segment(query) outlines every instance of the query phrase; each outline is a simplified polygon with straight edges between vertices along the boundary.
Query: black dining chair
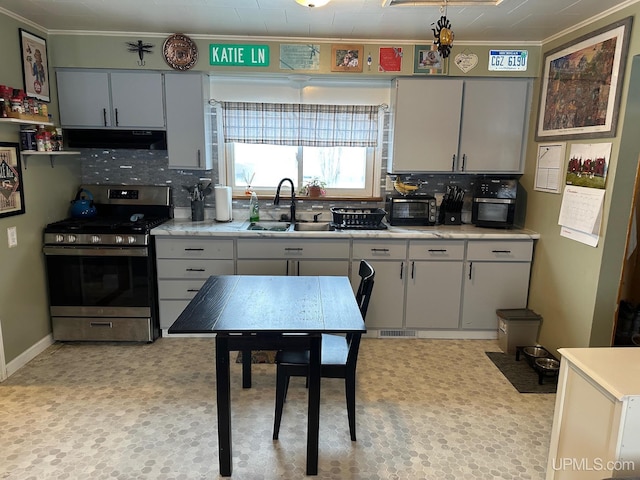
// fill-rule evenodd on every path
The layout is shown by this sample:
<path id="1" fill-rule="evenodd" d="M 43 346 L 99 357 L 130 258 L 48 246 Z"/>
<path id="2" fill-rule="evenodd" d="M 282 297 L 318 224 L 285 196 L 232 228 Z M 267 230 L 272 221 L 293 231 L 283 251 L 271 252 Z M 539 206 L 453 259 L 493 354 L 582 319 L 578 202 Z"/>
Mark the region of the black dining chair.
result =
<path id="1" fill-rule="evenodd" d="M 321 378 L 343 378 L 345 382 L 345 391 L 350 435 L 352 441 L 356 441 L 355 406 L 355 393 L 356 367 L 361 334 L 348 334 L 344 336 L 339 335 L 323 334 L 321 352 Z M 277 366 L 276 379 L 276 395 L 273 440 L 278 439 L 284 403 L 286 399 L 290 378 L 293 376 L 308 377 L 309 365 L 309 351 L 279 351 L 276 356 L 275 362 Z M 361 279 L 356 294 L 356 299 L 363 319 L 365 319 L 374 283 L 375 271 L 368 262 L 361 260 L 359 268 L 359 275 Z"/>

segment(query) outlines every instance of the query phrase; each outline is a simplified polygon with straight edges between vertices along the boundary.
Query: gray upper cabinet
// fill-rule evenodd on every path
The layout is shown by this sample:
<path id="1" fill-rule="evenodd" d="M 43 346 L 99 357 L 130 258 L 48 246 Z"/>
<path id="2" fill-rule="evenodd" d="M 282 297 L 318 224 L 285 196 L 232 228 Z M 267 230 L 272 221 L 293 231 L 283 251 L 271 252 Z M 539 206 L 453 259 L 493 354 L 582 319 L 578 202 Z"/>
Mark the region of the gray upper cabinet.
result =
<path id="1" fill-rule="evenodd" d="M 530 99 L 530 81 L 526 79 L 443 79 L 401 78 L 396 80 L 396 88 L 392 95 L 392 148 L 387 170 L 393 173 L 436 172 L 469 173 L 522 173 L 525 136 L 528 118 Z"/>
<path id="2" fill-rule="evenodd" d="M 463 80 L 426 80 L 422 78 L 400 78 L 395 80 L 395 90 L 391 95 L 392 125 L 392 150 L 389 157 L 388 172 L 405 173 L 428 171 L 452 171 L 457 153 L 459 140 L 460 113 L 462 104 Z"/>
<path id="3" fill-rule="evenodd" d="M 460 171 L 469 172 L 522 173 L 523 148 L 528 114 L 529 94 L 528 81 L 519 79 L 475 79 L 465 80 L 458 167 Z"/>
<path id="4" fill-rule="evenodd" d="M 156 72 L 111 72 L 110 71 L 80 70 L 60 70 L 56 71 L 61 125 L 65 127 L 106 128 L 138 128 L 165 129 L 163 85 L 162 73 Z"/>
<path id="5" fill-rule="evenodd" d="M 211 128 L 208 102 L 209 96 L 209 83 L 207 75 L 179 73 L 166 73 L 165 78 L 165 91 L 167 110 L 167 143 L 169 168 L 208 169 L 212 168 L 211 142 L 209 141 Z"/>

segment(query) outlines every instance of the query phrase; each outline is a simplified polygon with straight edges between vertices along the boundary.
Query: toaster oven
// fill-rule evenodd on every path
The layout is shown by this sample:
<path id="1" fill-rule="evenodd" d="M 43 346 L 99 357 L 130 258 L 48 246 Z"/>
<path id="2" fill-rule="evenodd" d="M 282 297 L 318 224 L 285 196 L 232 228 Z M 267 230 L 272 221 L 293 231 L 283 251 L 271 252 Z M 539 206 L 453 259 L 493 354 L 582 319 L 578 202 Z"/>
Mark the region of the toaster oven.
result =
<path id="1" fill-rule="evenodd" d="M 388 195 L 386 201 L 386 207 L 389 224 L 397 226 L 428 226 L 436 224 L 437 216 L 437 210 L 436 199 L 432 196 L 421 195 L 419 196 L 404 196 Z"/>

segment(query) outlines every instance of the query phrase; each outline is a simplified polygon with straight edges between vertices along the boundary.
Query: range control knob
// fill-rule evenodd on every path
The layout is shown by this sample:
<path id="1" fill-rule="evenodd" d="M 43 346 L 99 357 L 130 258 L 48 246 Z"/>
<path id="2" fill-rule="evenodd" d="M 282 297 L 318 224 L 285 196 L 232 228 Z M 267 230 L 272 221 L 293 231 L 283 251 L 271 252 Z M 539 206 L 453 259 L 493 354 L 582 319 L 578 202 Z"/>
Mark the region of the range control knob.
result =
<path id="1" fill-rule="evenodd" d="M 67 236 L 67 242 L 70 243 L 75 243 L 77 240 L 77 236 L 72 234 L 71 234 Z"/>
<path id="2" fill-rule="evenodd" d="M 124 238 L 120 235 L 116 235 L 115 238 L 115 243 L 118 244 L 123 244 L 124 242 Z"/>
<path id="3" fill-rule="evenodd" d="M 98 235 L 92 235 L 90 238 L 90 243 L 95 244 L 101 243 L 101 237 Z"/>
<path id="4" fill-rule="evenodd" d="M 129 245 L 136 243 L 136 238 L 133 236 L 128 236 L 127 240 L 128 244 L 131 244 Z"/>
<path id="5" fill-rule="evenodd" d="M 60 234 L 56 234 L 55 238 L 55 242 L 58 243 L 63 243 L 65 238 L 64 235 Z"/>

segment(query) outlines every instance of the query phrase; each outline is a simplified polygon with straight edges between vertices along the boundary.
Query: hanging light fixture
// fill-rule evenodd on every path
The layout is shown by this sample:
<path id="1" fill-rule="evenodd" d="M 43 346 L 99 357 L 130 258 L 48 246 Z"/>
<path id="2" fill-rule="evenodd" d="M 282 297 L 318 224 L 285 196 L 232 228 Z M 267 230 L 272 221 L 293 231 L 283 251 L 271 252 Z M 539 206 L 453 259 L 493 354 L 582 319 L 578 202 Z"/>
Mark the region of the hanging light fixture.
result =
<path id="1" fill-rule="evenodd" d="M 295 2 L 303 6 L 311 8 L 317 7 L 321 7 L 327 4 L 331 0 L 295 0 Z"/>
<path id="2" fill-rule="evenodd" d="M 440 14 L 445 13 L 440 18 L 436 24 L 436 28 L 432 28 L 435 37 L 434 44 L 437 45 L 437 49 L 443 58 L 447 58 L 448 57 L 453 44 L 454 34 L 451 28 L 451 22 L 446 18 L 447 10 L 447 0 L 444 0 L 444 6 L 440 6 Z"/>

